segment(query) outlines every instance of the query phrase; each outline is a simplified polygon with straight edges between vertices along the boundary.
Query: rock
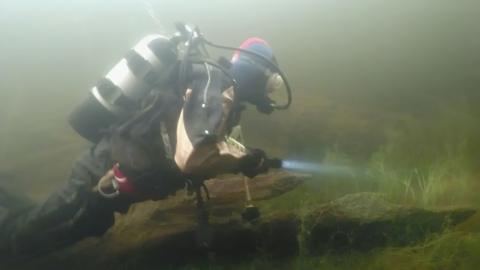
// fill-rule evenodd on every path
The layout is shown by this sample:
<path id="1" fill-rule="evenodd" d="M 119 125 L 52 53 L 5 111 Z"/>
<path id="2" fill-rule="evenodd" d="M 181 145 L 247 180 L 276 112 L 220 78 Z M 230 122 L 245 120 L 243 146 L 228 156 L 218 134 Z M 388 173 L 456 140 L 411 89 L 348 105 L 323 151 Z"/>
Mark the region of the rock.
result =
<path id="1" fill-rule="evenodd" d="M 226 260 L 242 260 L 263 254 L 271 258 L 283 258 L 299 254 L 300 250 L 305 250 L 312 255 L 353 250 L 368 250 L 375 247 L 407 245 L 423 239 L 434 233 L 464 221 L 476 211 L 462 208 L 432 211 L 390 203 L 381 195 L 373 193 L 361 193 L 348 195 L 329 203 L 312 206 L 305 216 L 293 211 L 282 213 L 266 213 L 254 223 L 243 222 L 238 212 L 243 204 L 243 179 L 232 178 L 233 183 L 211 182 L 211 190 L 212 200 L 219 204 L 212 207 L 211 226 L 200 231 L 196 223 L 196 213 L 191 201 L 176 197 L 168 202 L 153 202 L 138 204 L 126 216 L 120 217 L 114 227 L 101 238 L 90 238 L 73 246 L 33 260 L 23 260 L 20 267 L 7 269 L 64 269 L 67 264 L 70 269 L 142 269 L 146 266 L 150 269 L 164 269 L 173 266 L 198 262 L 208 259 L 217 263 Z M 274 195 L 271 191 L 272 183 L 301 181 L 302 177 L 279 173 L 275 173 L 262 180 L 266 182 L 251 189 L 258 198 L 267 198 Z M 205 242 L 210 242 L 209 250 L 201 246 Z M 286 186 L 294 187 L 289 183 L 280 190 L 287 191 Z"/>
<path id="2" fill-rule="evenodd" d="M 381 195 L 373 193 L 359 193 L 346 196 L 315 208 L 304 218 L 304 226 L 307 230 L 306 241 L 307 249 L 314 254 L 320 254 L 329 251 L 362 250 L 368 250 L 376 247 L 391 246 L 403 246 L 423 240 L 433 233 L 440 232 L 444 229 L 457 224 L 467 219 L 474 214 L 477 210 L 465 208 L 446 209 L 433 211 L 390 203 Z"/>

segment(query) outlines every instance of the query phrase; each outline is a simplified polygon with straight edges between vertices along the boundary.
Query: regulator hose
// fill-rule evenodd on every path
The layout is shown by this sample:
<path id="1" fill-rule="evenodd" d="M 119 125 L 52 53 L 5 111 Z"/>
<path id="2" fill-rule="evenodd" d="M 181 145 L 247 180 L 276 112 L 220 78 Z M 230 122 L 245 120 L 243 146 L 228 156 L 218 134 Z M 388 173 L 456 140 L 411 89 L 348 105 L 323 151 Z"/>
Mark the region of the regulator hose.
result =
<path id="1" fill-rule="evenodd" d="M 180 62 L 178 81 L 180 90 L 185 89 L 188 63 L 197 62 L 204 62 L 216 67 L 228 75 L 232 80 L 234 85 L 236 85 L 234 78 L 223 68 L 219 65 L 214 64 L 213 61 L 208 61 L 208 52 L 205 45 L 218 49 L 233 51 L 239 51 L 262 60 L 262 63 L 266 64 L 269 69 L 279 74 L 283 80 L 286 89 L 287 99 L 286 103 L 281 105 L 274 103 L 269 105 L 275 109 L 280 110 L 284 110 L 290 107 L 292 100 L 292 92 L 291 87 L 285 74 L 276 64 L 266 57 L 258 53 L 241 48 L 220 45 L 207 40 L 200 31 L 198 27 L 192 28 L 183 23 L 178 22 L 175 25 L 179 32 L 179 34 L 174 39 L 176 43 L 185 42 L 186 47 L 183 59 Z M 198 57 L 192 56 L 191 54 L 194 47 L 200 55 L 206 55 L 205 59 L 199 61 Z M 193 62 L 192 59 L 196 59 Z M 200 51 L 201 48 L 203 52 Z"/>

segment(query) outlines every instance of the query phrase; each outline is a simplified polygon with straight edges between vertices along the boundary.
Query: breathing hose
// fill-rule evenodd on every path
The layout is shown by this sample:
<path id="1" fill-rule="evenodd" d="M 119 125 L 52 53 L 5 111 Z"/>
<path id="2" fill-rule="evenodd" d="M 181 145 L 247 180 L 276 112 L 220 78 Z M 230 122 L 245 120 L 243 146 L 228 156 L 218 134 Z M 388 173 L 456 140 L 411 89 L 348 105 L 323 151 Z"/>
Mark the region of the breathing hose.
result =
<path id="1" fill-rule="evenodd" d="M 292 90 L 287 78 L 283 71 L 274 63 L 266 57 L 258 53 L 246 49 L 220 45 L 212 42 L 208 40 L 203 36 L 198 27 L 192 28 L 182 23 L 175 23 L 176 27 L 180 33 L 177 37 L 177 42 L 185 41 L 186 47 L 184 57 L 180 64 L 179 75 L 180 89 L 184 89 L 188 62 L 204 62 L 216 67 L 231 78 L 235 86 L 236 84 L 235 79 L 221 66 L 208 59 L 209 55 L 205 45 L 219 49 L 233 51 L 238 51 L 260 59 L 268 66 L 268 68 L 279 74 L 283 81 L 286 89 L 287 99 L 286 103 L 281 105 L 274 103 L 270 105 L 275 109 L 280 110 L 286 110 L 291 105 L 292 99 Z M 204 59 L 196 59 L 190 55 L 192 49 L 196 49 L 198 53 L 208 56 Z M 200 51 L 202 48 L 203 52 Z"/>
<path id="2" fill-rule="evenodd" d="M 254 52 L 245 49 L 226 46 L 216 44 L 211 42 L 207 40 L 202 36 L 202 41 L 206 44 L 212 47 L 219 49 L 234 51 L 239 51 L 250 55 L 258 58 L 264 61 L 269 67 L 271 69 L 278 73 L 282 78 L 284 82 L 286 89 L 287 97 L 287 101 L 284 105 L 271 104 L 274 108 L 279 110 L 283 110 L 287 109 L 291 105 L 292 99 L 292 93 L 290 85 L 286 76 L 280 68 L 270 60 L 264 56 Z"/>

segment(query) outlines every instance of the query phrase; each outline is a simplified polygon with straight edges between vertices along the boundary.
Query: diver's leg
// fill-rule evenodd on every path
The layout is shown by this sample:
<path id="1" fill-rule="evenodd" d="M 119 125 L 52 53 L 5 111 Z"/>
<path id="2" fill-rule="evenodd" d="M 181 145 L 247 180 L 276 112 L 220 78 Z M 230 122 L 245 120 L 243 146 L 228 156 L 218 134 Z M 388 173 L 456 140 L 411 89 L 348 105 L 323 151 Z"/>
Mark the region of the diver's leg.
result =
<path id="1" fill-rule="evenodd" d="M 88 236 L 102 235 L 114 223 L 114 204 L 91 191 L 101 177 L 111 168 L 112 164 L 109 151 L 108 142 L 102 141 L 84 154 L 74 163 L 69 181 L 59 189 L 53 193 L 42 203 L 34 207 L 11 222 L 8 228 L 12 249 L 20 253 L 46 250 L 77 241 Z"/>
<path id="2" fill-rule="evenodd" d="M 8 249 L 8 240 L 10 235 L 7 229 L 10 221 L 14 220 L 16 216 L 20 213 L 32 207 L 32 204 L 25 199 L 13 196 L 8 192 L 0 187 L 0 254 L 4 254 Z"/>

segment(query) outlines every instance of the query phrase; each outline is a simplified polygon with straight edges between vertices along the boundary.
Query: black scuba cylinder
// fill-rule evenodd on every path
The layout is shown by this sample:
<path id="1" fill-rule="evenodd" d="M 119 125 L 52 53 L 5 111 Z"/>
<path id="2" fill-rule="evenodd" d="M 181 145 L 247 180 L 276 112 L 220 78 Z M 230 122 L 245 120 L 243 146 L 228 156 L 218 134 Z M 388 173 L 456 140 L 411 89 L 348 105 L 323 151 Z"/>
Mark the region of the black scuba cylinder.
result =
<path id="1" fill-rule="evenodd" d="M 176 44 L 166 37 L 159 35 L 149 35 L 141 40 L 127 53 L 125 57 L 112 68 L 105 77 L 100 80 L 92 89 L 88 97 L 74 109 L 69 118 L 70 125 L 83 137 L 93 142 L 97 142 L 102 137 L 102 130 L 106 129 L 114 122 L 125 119 L 140 109 L 141 100 L 155 87 L 162 87 L 162 82 L 167 81 L 175 68 L 177 57 Z"/>

